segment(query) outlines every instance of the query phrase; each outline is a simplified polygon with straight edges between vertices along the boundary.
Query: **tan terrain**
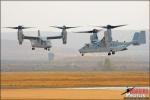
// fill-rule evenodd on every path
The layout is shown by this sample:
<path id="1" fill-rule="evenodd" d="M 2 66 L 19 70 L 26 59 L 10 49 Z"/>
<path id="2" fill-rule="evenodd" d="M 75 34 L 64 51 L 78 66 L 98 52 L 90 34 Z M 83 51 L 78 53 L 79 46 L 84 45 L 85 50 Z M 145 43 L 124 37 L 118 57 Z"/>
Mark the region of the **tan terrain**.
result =
<path id="1" fill-rule="evenodd" d="M 10 87 L 21 88 L 32 87 L 30 88 L 37 87 L 77 87 L 89 87 L 108 86 L 148 86 L 149 84 L 149 73 L 147 72 L 2 72 L 1 75 L 1 86 L 4 87 Z"/>
<path id="2" fill-rule="evenodd" d="M 88 87 L 114 86 L 118 87 L 119 86 L 148 86 L 149 84 L 149 73 L 147 72 L 2 72 L 1 75 L 1 87 L 2 85 L 1 93 L 2 99 L 35 99 L 48 99 L 57 100 L 59 99 L 64 100 L 69 99 L 73 100 L 80 99 L 92 99 L 90 100 L 96 99 L 100 100 L 101 99 L 112 99 L 116 100 L 119 99 L 123 99 L 124 95 L 119 95 L 125 90 L 99 89 L 75 89 L 67 88 L 66 90 L 65 87 Z M 64 88 L 58 88 L 60 87 L 64 87 Z"/>
<path id="3" fill-rule="evenodd" d="M 70 89 L 43 89 L 39 88 L 41 89 L 6 89 L 2 90 L 2 99 L 31 99 L 29 100 L 33 99 L 35 100 L 39 99 L 44 100 L 42 99 L 59 100 L 83 100 L 88 99 L 92 100 L 97 99 L 97 100 L 102 99 L 112 99 L 116 100 L 119 99 L 123 99 L 124 96 L 120 95 L 120 94 L 125 91 L 117 90 L 96 90 L 98 89 L 94 90 L 95 89 L 91 90 L 86 90 Z"/>

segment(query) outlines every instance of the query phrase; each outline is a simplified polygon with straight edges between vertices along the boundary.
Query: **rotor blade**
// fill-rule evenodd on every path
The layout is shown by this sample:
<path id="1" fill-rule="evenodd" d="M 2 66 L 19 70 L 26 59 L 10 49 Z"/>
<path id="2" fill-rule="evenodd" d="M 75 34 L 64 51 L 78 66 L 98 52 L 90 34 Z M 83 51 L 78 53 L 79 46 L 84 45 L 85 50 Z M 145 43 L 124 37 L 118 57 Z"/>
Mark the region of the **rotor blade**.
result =
<path id="1" fill-rule="evenodd" d="M 19 27 L 3 27 L 6 28 L 17 29 Z"/>
<path id="2" fill-rule="evenodd" d="M 101 31 L 103 29 L 97 30 L 99 29 L 94 29 L 89 31 L 85 31 L 75 32 L 76 33 L 97 33 Z"/>
<path id="3" fill-rule="evenodd" d="M 96 27 L 107 28 L 106 26 L 94 26 Z"/>
<path id="4" fill-rule="evenodd" d="M 125 26 L 128 24 L 125 24 L 123 25 L 111 26 L 111 28 L 115 28 Z"/>
<path id="5" fill-rule="evenodd" d="M 76 27 L 66 27 L 66 29 L 75 28 L 80 27 L 78 26 Z"/>
<path id="6" fill-rule="evenodd" d="M 84 31 L 74 32 L 77 33 L 93 33 L 93 29 L 92 31 Z"/>
<path id="7" fill-rule="evenodd" d="M 103 30 L 104 29 L 99 29 L 101 30 L 96 30 L 99 32 Z"/>
<path id="8" fill-rule="evenodd" d="M 34 28 L 36 27 L 22 27 L 22 29 Z"/>
<path id="9" fill-rule="evenodd" d="M 60 29 L 64 29 L 62 27 L 56 26 L 49 26 L 52 27 Z"/>
<path id="10" fill-rule="evenodd" d="M 114 26 L 110 25 L 104 26 L 95 26 L 97 27 L 106 28 L 107 29 L 111 29 L 119 27 L 126 26 L 128 24 L 123 24 L 125 25 L 118 25 Z"/>
<path id="11" fill-rule="evenodd" d="M 76 28 L 80 26 L 74 27 L 68 27 L 64 26 L 60 27 L 61 26 L 49 26 L 52 27 L 60 29 L 65 29 Z"/>
<path id="12" fill-rule="evenodd" d="M 33 28 L 35 27 L 3 27 L 5 28 L 18 29 L 24 29 Z"/>

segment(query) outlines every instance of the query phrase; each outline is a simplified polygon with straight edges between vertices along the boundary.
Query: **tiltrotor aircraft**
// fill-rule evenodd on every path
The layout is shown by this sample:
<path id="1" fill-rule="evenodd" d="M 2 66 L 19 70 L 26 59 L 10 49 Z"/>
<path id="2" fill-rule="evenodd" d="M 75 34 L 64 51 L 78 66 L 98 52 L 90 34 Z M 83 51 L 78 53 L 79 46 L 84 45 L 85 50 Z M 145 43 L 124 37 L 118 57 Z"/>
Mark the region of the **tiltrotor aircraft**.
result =
<path id="1" fill-rule="evenodd" d="M 18 41 L 20 46 L 22 44 L 24 39 L 29 39 L 31 42 L 32 50 L 35 50 L 35 48 L 44 48 L 46 50 L 50 50 L 50 49 L 52 46 L 51 41 L 49 40 L 54 39 L 61 39 L 62 37 L 63 44 L 66 44 L 67 42 L 67 33 L 66 29 L 72 28 L 76 28 L 74 27 L 65 27 L 67 26 L 60 27 L 58 27 L 63 29 L 64 30 L 60 33 L 62 34 L 59 36 L 44 37 L 40 36 L 40 32 L 38 29 L 38 36 L 37 37 L 31 36 L 25 36 L 23 33 L 23 29 L 33 28 L 31 27 L 24 27 L 20 25 L 16 27 L 4 27 L 6 28 L 17 29 L 18 31 Z"/>
<path id="2" fill-rule="evenodd" d="M 109 25 L 105 26 L 96 26 L 99 27 L 106 29 L 105 33 L 104 31 L 104 36 L 100 41 L 98 38 L 97 33 L 98 33 L 102 30 L 94 29 L 89 31 L 85 31 L 77 32 L 75 33 L 92 33 L 92 35 L 90 37 L 91 43 L 88 43 L 80 49 L 79 50 L 79 51 L 82 55 L 83 57 L 85 53 L 91 53 L 102 52 L 106 52 L 109 54 L 107 55 L 115 54 L 115 52 L 127 50 L 127 47 L 131 45 L 132 43 L 132 45 L 136 45 L 145 44 L 146 42 L 146 38 L 145 31 L 135 32 L 132 41 L 128 42 L 124 42 L 126 41 L 122 42 L 114 41 L 112 39 L 112 34 L 111 29 L 118 28 L 116 27 L 126 26 L 124 25 L 118 25 L 116 26 Z"/>

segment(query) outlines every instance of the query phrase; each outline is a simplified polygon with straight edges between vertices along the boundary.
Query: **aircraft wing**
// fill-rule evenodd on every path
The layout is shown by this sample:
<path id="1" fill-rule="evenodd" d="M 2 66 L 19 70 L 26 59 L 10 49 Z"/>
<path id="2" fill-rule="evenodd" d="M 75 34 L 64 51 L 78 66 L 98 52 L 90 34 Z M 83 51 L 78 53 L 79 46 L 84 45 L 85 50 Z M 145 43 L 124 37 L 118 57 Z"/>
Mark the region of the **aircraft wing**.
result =
<path id="1" fill-rule="evenodd" d="M 28 36 L 24 36 L 24 39 L 35 39 L 33 40 L 40 38 L 38 37 Z"/>
<path id="2" fill-rule="evenodd" d="M 47 37 L 47 39 L 59 39 L 63 37 L 61 36 L 50 36 L 52 37 Z"/>

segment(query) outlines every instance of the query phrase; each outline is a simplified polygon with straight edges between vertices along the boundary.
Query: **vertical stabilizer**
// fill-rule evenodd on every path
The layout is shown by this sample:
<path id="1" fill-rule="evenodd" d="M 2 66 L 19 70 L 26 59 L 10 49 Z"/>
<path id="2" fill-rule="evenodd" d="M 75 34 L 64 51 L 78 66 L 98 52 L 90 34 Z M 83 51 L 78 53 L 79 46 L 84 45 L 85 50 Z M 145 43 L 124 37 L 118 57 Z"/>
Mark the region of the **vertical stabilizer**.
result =
<path id="1" fill-rule="evenodd" d="M 40 30 L 38 30 L 38 37 L 40 37 Z"/>
<path id="2" fill-rule="evenodd" d="M 138 45 L 147 43 L 146 42 L 146 36 L 145 31 L 141 31 L 139 32 L 135 32 L 134 35 L 133 39 L 132 42 L 133 40 L 133 45 Z"/>

